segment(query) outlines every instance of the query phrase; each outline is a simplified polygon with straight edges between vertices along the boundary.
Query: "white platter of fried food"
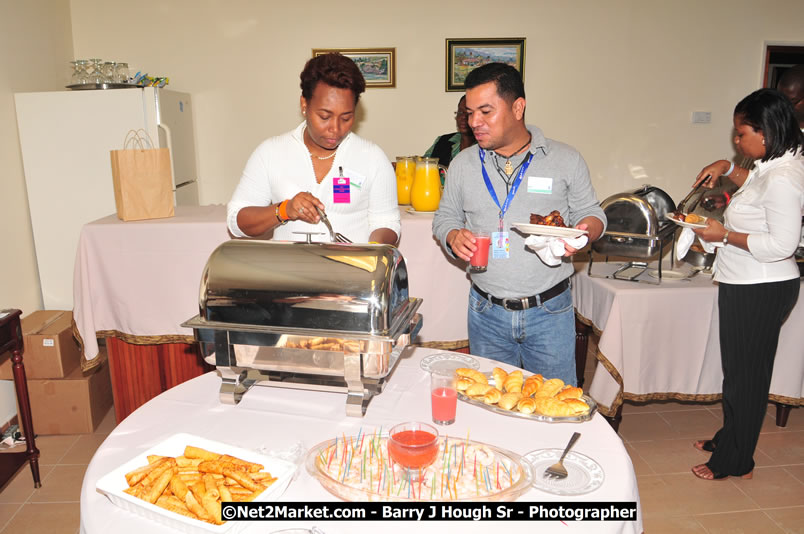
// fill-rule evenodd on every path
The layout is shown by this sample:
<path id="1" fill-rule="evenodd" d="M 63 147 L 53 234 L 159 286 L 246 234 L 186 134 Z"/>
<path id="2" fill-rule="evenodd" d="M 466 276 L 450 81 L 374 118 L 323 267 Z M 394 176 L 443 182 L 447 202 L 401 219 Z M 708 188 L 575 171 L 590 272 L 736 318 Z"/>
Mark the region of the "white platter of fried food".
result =
<path id="1" fill-rule="evenodd" d="M 579 388 L 567 385 L 559 378 L 545 379 L 540 373 L 526 377 L 520 369 L 509 373 L 496 366 L 491 373 L 484 373 L 473 369 L 461 368 L 456 370 L 458 399 L 499 414 L 547 422 L 580 422 L 590 420 L 597 409 L 596 402 Z"/>
<path id="2" fill-rule="evenodd" d="M 227 533 L 232 526 L 245 523 L 220 521 L 221 502 L 251 501 L 266 502 L 277 500 L 289 484 L 296 468 L 295 464 L 281 459 L 268 457 L 255 452 L 188 434 L 175 434 L 107 474 L 97 482 L 96 489 L 110 499 L 112 503 L 128 511 L 187 533 Z"/>

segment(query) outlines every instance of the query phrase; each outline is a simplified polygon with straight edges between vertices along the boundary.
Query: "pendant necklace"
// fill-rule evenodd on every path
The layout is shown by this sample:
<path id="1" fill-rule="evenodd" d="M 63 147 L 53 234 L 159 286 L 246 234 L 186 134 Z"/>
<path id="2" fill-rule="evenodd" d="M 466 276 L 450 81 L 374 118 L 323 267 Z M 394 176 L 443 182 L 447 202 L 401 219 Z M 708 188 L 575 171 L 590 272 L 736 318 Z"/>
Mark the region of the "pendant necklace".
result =
<path id="1" fill-rule="evenodd" d="M 509 177 L 513 174 L 515 169 L 511 162 L 511 158 L 516 155 L 524 149 L 531 143 L 532 139 L 532 135 L 529 131 L 529 139 L 524 145 L 507 157 L 500 154 L 500 156 L 506 158 L 506 162 L 503 168 L 505 174 Z M 496 156 L 498 155 L 495 151 L 495 165 L 496 163 Z"/>

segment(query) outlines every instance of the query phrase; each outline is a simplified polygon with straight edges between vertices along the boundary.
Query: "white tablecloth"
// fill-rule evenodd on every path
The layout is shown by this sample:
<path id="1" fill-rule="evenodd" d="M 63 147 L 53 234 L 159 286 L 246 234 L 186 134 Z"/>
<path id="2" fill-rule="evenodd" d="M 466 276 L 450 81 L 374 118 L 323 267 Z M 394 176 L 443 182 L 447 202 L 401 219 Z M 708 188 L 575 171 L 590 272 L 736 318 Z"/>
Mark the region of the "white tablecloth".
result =
<path id="1" fill-rule="evenodd" d="M 574 303 L 577 313 L 601 332 L 598 357 L 605 365 L 598 365 L 589 392 L 598 403 L 608 407 L 607 414 L 612 415 L 624 398 L 634 400 L 676 399 L 681 400 L 711 400 L 718 397 L 722 390 L 722 372 L 720 359 L 717 287 L 710 275 L 700 274 L 688 281 L 663 280 L 660 285 L 587 276 L 585 264 L 576 266 L 573 290 Z M 802 296 L 781 331 L 770 391 L 770 400 L 801 406 L 804 395 L 804 299 Z M 611 274 L 619 264 L 594 263 L 593 275 Z M 649 279 L 645 272 L 642 277 Z"/>
<path id="2" fill-rule="evenodd" d="M 171 389 L 138 408 L 115 429 L 96 452 L 87 469 L 81 492 L 81 530 L 86 534 L 167 534 L 175 532 L 118 508 L 95 490 L 96 482 L 105 474 L 173 434 L 183 432 L 249 449 L 288 450 L 299 444 L 305 449 L 337 435 L 356 435 L 362 427 L 364 434 L 408 420 L 428 421 L 430 417 L 429 377 L 420 367 L 421 358 L 436 351 L 419 347 L 400 362 L 382 394 L 373 399 L 364 418 L 345 417 L 345 395 L 258 386 L 249 391 L 238 406 L 221 405 L 218 399 L 219 378 L 213 371 Z M 590 421 L 578 424 L 550 424 L 497 415 L 480 408 L 459 402 L 456 423 L 444 429 L 449 436 L 465 437 L 503 447 L 521 454 L 537 449 L 563 447 L 575 430 L 583 434 L 572 450 L 593 457 L 605 471 L 605 481 L 600 488 L 588 494 L 574 497 L 556 496 L 533 488 L 519 500 L 544 502 L 639 501 L 636 479 L 631 461 L 620 438 L 599 414 Z M 641 511 L 638 507 L 638 520 L 634 522 L 509 522 L 505 523 L 463 522 L 453 528 L 442 522 L 425 522 L 414 525 L 417 532 L 438 533 L 450 532 L 485 533 L 491 528 L 512 532 L 600 532 L 642 533 Z M 282 497 L 282 501 L 320 502 L 337 500 L 302 468 Z M 366 522 L 320 522 L 315 525 L 328 534 L 375 533 L 388 523 Z M 272 522 L 249 524 L 248 532 L 265 532 L 308 525 Z M 479 357 L 481 370 L 490 370 L 495 364 Z M 413 527 L 414 523 L 407 523 L 394 530 Z"/>
<path id="3" fill-rule="evenodd" d="M 85 225 L 81 231 L 74 272 L 74 320 L 84 343 L 84 355 L 90 361 L 99 354 L 95 334 L 112 335 L 116 332 L 133 336 L 161 336 L 163 342 L 191 341 L 193 332 L 179 325 L 198 313 L 198 290 L 202 272 L 209 256 L 218 245 L 230 238 L 225 224 L 226 208 L 222 205 L 177 208 L 174 218 L 125 222 L 112 215 Z M 422 298 L 423 327 L 416 341 L 453 341 L 467 338 L 466 315 L 469 283 L 462 265 L 450 263 L 432 236 L 432 214 L 410 215 L 402 207 L 402 237 L 399 248 L 405 258 L 409 275 L 411 296 Z"/>

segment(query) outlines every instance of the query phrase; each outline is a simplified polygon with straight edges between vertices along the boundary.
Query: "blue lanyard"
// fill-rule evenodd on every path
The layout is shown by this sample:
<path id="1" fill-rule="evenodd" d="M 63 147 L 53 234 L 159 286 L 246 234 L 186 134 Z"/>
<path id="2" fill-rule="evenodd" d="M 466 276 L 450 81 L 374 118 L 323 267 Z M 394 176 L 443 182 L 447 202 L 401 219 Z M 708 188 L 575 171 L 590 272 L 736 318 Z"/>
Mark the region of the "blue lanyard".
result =
<path id="1" fill-rule="evenodd" d="M 508 209 L 521 183 L 523 177 L 533 158 L 533 153 L 530 151 L 527 161 L 522 165 L 518 174 L 502 206 L 498 199 L 487 172 L 484 166 L 485 154 L 485 149 L 479 148 L 479 155 L 481 162 L 481 169 L 486 187 L 495 203 L 500 209 L 500 227 L 502 228 L 504 216 Z"/>

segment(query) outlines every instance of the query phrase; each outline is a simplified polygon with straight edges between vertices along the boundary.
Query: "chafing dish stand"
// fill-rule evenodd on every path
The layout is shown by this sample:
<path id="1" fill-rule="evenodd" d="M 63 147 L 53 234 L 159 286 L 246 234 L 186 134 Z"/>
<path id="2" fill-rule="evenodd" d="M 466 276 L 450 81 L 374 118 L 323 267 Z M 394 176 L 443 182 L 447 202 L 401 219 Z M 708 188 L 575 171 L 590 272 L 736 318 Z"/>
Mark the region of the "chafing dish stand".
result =
<path id="1" fill-rule="evenodd" d="M 422 326 L 421 314 L 416 313 L 423 300 L 408 297 L 408 279 L 404 259 L 396 248 L 386 245 L 365 245 L 242 240 L 233 240 L 220 245 L 210 256 L 202 276 L 199 300 L 200 314 L 181 325 L 193 329 L 203 355 L 214 359 L 223 381 L 220 390 L 221 402 L 236 405 L 253 385 L 259 385 L 346 393 L 346 414 L 355 417 L 363 416 L 372 397 L 381 393 L 403 353 Z"/>

